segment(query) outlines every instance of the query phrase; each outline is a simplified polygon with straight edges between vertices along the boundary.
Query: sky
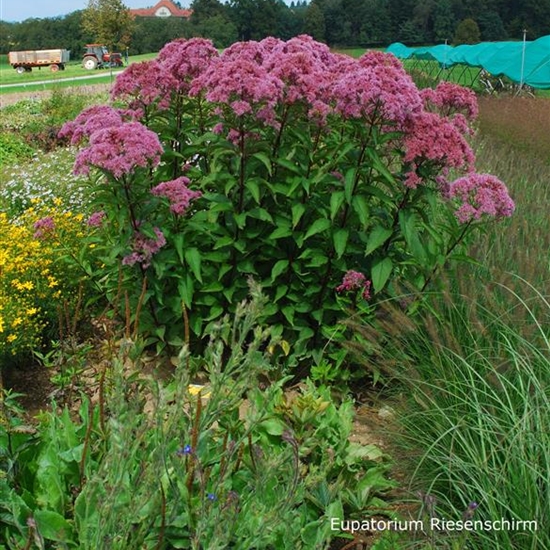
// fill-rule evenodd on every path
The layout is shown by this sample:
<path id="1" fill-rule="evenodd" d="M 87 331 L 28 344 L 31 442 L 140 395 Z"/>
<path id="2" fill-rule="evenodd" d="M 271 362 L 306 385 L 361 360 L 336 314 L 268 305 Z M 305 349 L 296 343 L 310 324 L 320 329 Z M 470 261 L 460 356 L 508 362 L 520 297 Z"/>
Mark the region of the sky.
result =
<path id="1" fill-rule="evenodd" d="M 85 9 L 88 5 L 88 0 L 0 0 L 0 19 L 9 22 L 19 22 L 29 18 L 47 18 L 60 16 L 64 16 L 74 11 Z M 158 0 L 123 0 L 123 3 L 129 8 L 144 8 L 152 6 L 156 4 Z M 189 6 L 192 0 L 180 0 L 181 5 L 185 8 Z"/>

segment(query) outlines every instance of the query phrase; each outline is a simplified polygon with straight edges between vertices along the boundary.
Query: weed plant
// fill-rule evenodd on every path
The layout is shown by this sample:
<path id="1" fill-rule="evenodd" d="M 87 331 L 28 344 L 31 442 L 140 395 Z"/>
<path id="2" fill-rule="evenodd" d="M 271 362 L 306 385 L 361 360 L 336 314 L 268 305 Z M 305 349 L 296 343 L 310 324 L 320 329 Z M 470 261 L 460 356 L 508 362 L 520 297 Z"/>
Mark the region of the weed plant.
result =
<path id="1" fill-rule="evenodd" d="M 0 489 L 0 542 L 11 550 L 25 547 L 133 550 L 137 548 L 242 549 L 325 549 L 338 533 L 331 530 L 331 519 L 367 514 L 371 508 L 384 506 L 380 496 L 394 484 L 385 477 L 387 462 L 380 451 L 372 446 L 361 448 L 349 442 L 353 412 L 351 401 L 336 406 L 327 389 L 305 385 L 291 400 L 282 396 L 283 378 L 278 377 L 270 332 L 257 324 L 265 299 L 253 288 L 252 301 L 239 305 L 235 319 L 219 322 L 203 358 L 191 358 L 185 349 L 174 362 L 178 364 L 172 381 L 166 384 L 140 375 L 143 365 L 132 341 L 126 338 L 103 375 L 98 405 L 84 401 L 79 419 L 72 419 L 67 410 L 45 414 L 37 430 L 24 430 L 17 414 L 4 402 L 4 421 L 0 426 L 1 464 Z M 203 386 L 191 385 L 196 370 L 205 368 L 208 376 Z M 270 382 L 260 389 L 259 379 Z"/>

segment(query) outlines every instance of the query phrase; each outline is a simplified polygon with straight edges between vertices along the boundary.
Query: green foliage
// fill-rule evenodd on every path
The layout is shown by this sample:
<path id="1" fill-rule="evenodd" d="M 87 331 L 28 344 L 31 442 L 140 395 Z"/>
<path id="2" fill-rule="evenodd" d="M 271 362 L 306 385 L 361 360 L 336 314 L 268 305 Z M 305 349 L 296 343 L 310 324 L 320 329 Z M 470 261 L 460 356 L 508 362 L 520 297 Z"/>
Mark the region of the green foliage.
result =
<path id="1" fill-rule="evenodd" d="M 252 288 L 253 300 L 239 306 L 234 320 L 225 319 L 213 329 L 212 338 L 203 358 L 190 358 L 185 350 L 179 355 L 173 380 L 166 385 L 128 371 L 134 343 L 126 341 L 105 377 L 106 393 L 100 397 L 100 406 L 93 407 L 85 399 L 78 419 L 71 419 L 68 411 L 47 413 L 36 430 L 22 429 L 18 414 L 4 401 L 5 422 L 0 425 L 0 444 L 3 476 L 0 480 L 1 535 L 10 550 L 15 550 L 29 541 L 29 548 L 51 548 L 57 542 L 87 550 L 106 547 L 128 550 L 136 548 L 263 548 L 324 549 L 339 532 L 331 531 L 330 519 L 363 514 L 382 503 L 380 496 L 395 484 L 384 477 L 388 467 L 384 455 L 374 446 L 361 447 L 348 442 L 354 410 L 351 401 L 336 406 L 326 388 L 317 389 L 308 384 L 288 400 L 282 392 L 283 379 L 276 379 L 272 354 L 268 351 L 276 342 L 257 322 L 266 301 Z M 206 368 L 208 378 L 203 386 L 190 385 L 191 373 Z M 259 376 L 273 378 L 265 389 L 258 388 Z"/>
<path id="2" fill-rule="evenodd" d="M 82 15 L 82 27 L 85 32 L 92 36 L 94 41 L 107 45 L 113 51 L 117 48 L 126 48 L 130 43 L 130 39 L 133 26 L 133 19 L 127 6 L 120 0 L 89 0 L 88 5 Z"/>
<path id="3" fill-rule="evenodd" d="M 20 161 L 27 160 L 32 157 L 34 151 L 19 135 L 8 133 L 0 133 L 0 162 L 3 165 L 11 164 Z"/>
<path id="4" fill-rule="evenodd" d="M 480 42 L 481 38 L 480 31 L 478 25 L 474 20 L 470 19 L 465 19 L 459 23 L 456 29 L 453 39 L 453 44 L 457 45 L 466 44 L 475 44 Z"/>
<path id="5" fill-rule="evenodd" d="M 372 124 L 335 115 L 323 126 L 309 119 L 306 105 L 300 102 L 277 105 L 278 129 L 266 125 L 252 114 L 238 117 L 228 105 L 208 104 L 203 94 L 194 95 L 173 93 L 169 110 L 158 110 L 155 104 L 146 106 L 142 120 L 161 138 L 165 150 L 161 166 L 156 170 L 139 168 L 118 178 L 105 169 L 91 180 L 95 209 L 106 213 L 106 220 L 93 239 L 94 262 L 82 255 L 82 267 L 104 292 L 122 320 L 133 311 L 132 322 L 149 344 L 179 346 L 189 331 L 191 350 L 199 353 L 204 347 L 203 333 L 247 296 L 249 278 L 256 280 L 270 299 L 263 318 L 292 347 L 286 363 L 292 366 L 308 361 L 314 350 L 324 349 L 328 357 L 340 367 L 346 360 L 337 344 L 347 336 L 338 323 L 349 314 L 371 316 L 374 310 L 366 301 L 372 296 L 336 291 L 348 271 L 358 271 L 371 282 L 373 303 L 401 293 L 401 287 L 409 285 L 420 293 L 433 283 L 446 262 L 463 259 L 461 247 L 473 224 L 459 225 L 450 202 L 442 200 L 436 184 L 426 183 L 413 189 L 403 184 L 408 170 L 398 143 L 402 135 L 375 117 Z M 168 200 L 150 192 L 158 184 L 176 179 L 184 170 L 191 190 L 201 190 L 202 196 L 192 202 L 185 215 L 175 215 Z M 144 237 L 154 243 L 160 230 L 166 242 L 147 262 L 132 260 Z M 442 166 L 426 161 L 421 170 L 427 182 L 433 182 Z M 212 131 L 220 120 L 241 138 L 231 138 Z M 318 352 L 314 362 L 319 366 L 328 359 Z"/>
<path id="6" fill-rule="evenodd" d="M 549 532 L 540 527 L 546 522 L 550 505 L 550 496 L 546 488 L 550 480 L 550 395 L 548 390 L 549 356 L 549 332 L 544 320 L 548 316 L 549 304 L 544 296 L 522 280 L 523 291 L 519 295 L 508 289 L 508 303 L 485 306 L 478 296 L 474 301 L 454 292 L 433 295 L 431 314 L 423 315 L 421 322 L 404 324 L 401 317 L 388 312 L 386 335 L 390 335 L 377 350 L 378 360 L 403 387 L 405 398 L 400 419 L 403 429 L 399 437 L 411 459 L 408 466 L 413 473 L 412 485 L 423 493 L 425 511 L 427 515 L 459 520 L 474 501 L 477 505 L 473 519 L 492 523 L 499 520 L 534 522 L 508 528 L 478 529 L 448 537 L 435 529 L 431 548 L 468 548 L 481 549 L 546 548 L 550 543 Z"/>

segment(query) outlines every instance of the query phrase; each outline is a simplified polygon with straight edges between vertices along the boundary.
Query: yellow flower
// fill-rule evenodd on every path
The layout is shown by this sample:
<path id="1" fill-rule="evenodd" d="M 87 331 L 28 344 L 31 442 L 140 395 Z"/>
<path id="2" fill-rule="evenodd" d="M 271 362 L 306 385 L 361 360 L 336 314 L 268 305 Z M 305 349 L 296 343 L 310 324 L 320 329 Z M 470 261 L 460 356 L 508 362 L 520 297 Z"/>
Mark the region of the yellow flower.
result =
<path id="1" fill-rule="evenodd" d="M 20 317 L 16 317 L 13 321 L 12 324 L 12 328 L 15 328 L 23 322 L 21 318 Z"/>
<path id="2" fill-rule="evenodd" d="M 9 334 L 11 335 L 8 335 L 7 340 L 8 342 L 12 342 L 17 339 L 17 336 L 13 334 Z"/>
<path id="3" fill-rule="evenodd" d="M 38 311 L 38 309 L 34 307 L 30 307 L 32 308 L 27 309 L 26 314 L 29 316 L 35 315 Z"/>

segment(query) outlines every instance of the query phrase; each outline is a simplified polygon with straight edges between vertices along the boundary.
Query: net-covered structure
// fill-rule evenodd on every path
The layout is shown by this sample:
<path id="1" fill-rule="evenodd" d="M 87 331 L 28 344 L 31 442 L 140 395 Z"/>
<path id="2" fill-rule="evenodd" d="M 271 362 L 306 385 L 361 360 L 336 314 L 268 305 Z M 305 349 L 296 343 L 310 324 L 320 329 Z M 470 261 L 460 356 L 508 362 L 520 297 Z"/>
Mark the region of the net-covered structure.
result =
<path id="1" fill-rule="evenodd" d="M 496 77 L 505 77 L 515 83 L 539 89 L 550 89 L 550 34 L 533 41 L 519 42 L 484 42 L 473 45 L 462 45 L 454 47 L 447 45 L 439 45 L 431 47 L 408 47 L 401 43 L 394 43 L 389 46 L 386 51 L 401 59 L 412 59 L 436 62 L 439 68 L 447 69 L 457 66 L 476 67 Z"/>

